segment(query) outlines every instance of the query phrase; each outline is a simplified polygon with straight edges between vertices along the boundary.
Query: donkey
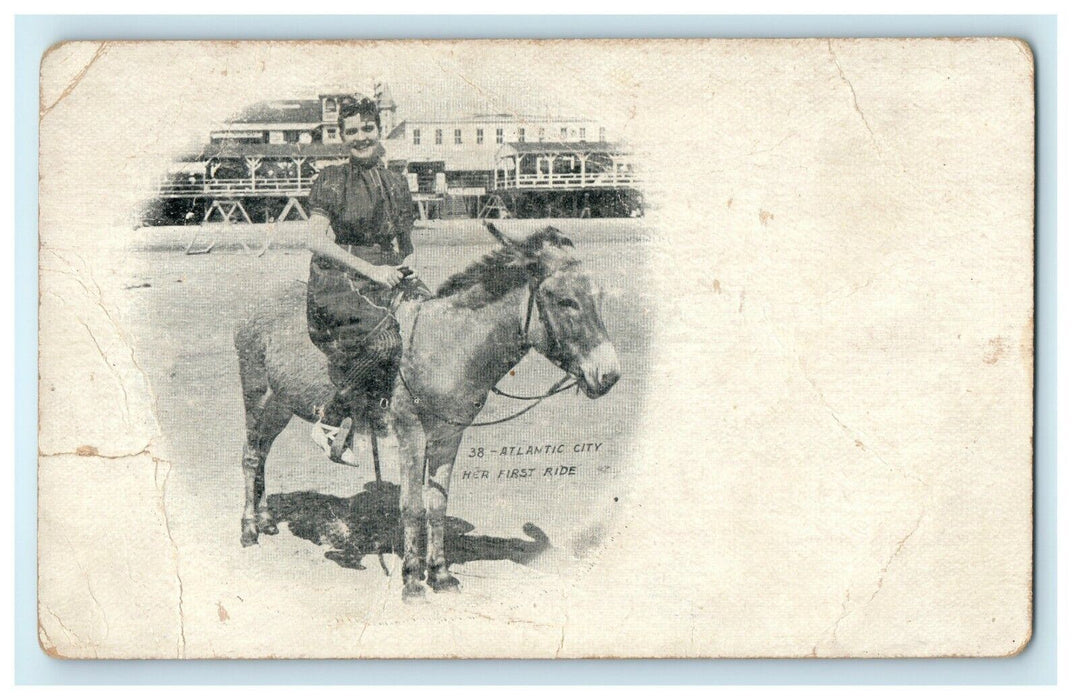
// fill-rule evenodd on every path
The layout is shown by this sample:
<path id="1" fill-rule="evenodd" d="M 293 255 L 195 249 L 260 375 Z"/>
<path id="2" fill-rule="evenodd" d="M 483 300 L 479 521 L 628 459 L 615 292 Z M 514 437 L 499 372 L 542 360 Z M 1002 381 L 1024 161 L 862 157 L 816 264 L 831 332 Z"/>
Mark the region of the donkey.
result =
<path id="1" fill-rule="evenodd" d="M 554 226 L 537 231 L 522 242 L 514 242 L 488 222 L 487 229 L 502 246 L 449 278 L 431 299 L 403 302 L 397 310 L 404 345 L 400 369 L 388 412 L 401 454 L 401 513 L 404 536 L 402 572 L 404 600 L 421 600 L 425 594 L 423 580 L 435 591 L 459 590 L 460 582 L 450 573 L 445 551 L 445 519 L 453 466 L 465 430 L 472 424 L 497 382 L 533 348 L 568 374 L 589 399 L 605 395 L 620 378 L 619 360 L 601 317 L 602 291 L 573 252 L 573 242 Z M 345 416 L 323 414 L 326 397 L 334 394 L 325 357 L 308 339 L 303 288 L 297 285 L 267 309 L 240 323 L 235 335 L 248 431 L 242 463 L 245 480 L 245 502 L 241 526 L 242 545 L 255 545 L 260 534 L 276 534 L 277 528 L 265 500 L 265 460 L 273 442 L 293 417 L 337 425 Z M 421 528 L 426 521 L 426 558 L 421 550 Z"/>

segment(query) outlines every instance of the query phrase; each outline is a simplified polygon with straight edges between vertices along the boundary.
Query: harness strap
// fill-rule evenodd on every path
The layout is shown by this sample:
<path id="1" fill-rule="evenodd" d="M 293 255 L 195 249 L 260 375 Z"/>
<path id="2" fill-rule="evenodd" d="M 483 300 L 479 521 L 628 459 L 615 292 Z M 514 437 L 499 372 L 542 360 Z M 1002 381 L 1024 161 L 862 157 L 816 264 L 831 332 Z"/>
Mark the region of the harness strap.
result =
<path id="1" fill-rule="evenodd" d="M 529 347 L 528 337 L 532 315 L 532 311 L 536 296 L 537 287 L 534 283 L 530 281 L 529 286 L 529 293 L 526 312 L 525 321 L 522 333 L 521 342 L 522 347 Z"/>

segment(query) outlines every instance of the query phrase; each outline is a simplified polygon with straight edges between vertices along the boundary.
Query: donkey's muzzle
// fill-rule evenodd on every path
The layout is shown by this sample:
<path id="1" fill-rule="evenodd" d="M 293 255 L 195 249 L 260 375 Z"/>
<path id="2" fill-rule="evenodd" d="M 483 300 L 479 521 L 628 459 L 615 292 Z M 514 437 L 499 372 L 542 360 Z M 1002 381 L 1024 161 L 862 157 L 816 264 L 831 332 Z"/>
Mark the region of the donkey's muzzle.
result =
<path id="1" fill-rule="evenodd" d="M 603 396 L 615 385 L 621 376 L 620 365 L 616 351 L 610 341 L 606 341 L 591 351 L 580 364 L 581 374 L 579 383 L 587 396 L 593 399 Z"/>

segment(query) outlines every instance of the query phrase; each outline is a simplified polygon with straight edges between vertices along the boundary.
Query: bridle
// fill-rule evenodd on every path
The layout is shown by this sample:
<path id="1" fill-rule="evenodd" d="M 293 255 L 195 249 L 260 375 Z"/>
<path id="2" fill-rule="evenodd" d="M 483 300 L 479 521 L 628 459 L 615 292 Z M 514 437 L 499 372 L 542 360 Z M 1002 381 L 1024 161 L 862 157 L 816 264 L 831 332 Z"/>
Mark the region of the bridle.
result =
<path id="1" fill-rule="evenodd" d="M 533 310 L 535 308 L 543 326 L 546 343 L 546 350 L 543 354 L 557 366 L 566 371 L 564 365 L 568 362 L 569 357 L 560 338 L 554 332 L 554 327 L 545 304 L 541 303 L 541 295 L 539 295 L 539 288 L 545 280 L 538 280 L 531 278 L 529 284 L 529 293 L 523 328 L 519 330 L 521 346 L 524 350 L 533 346 L 529 341 L 529 334 Z"/>
<path id="2" fill-rule="evenodd" d="M 412 390 L 404 376 L 403 369 L 399 366 L 398 375 L 415 408 L 419 412 L 436 418 L 448 424 L 464 428 L 489 426 L 507 422 L 527 413 L 544 400 L 577 386 L 577 381 L 573 374 L 568 371 L 544 393 L 536 396 L 524 396 L 507 393 L 495 386 L 491 388 L 490 392 L 509 399 L 533 401 L 529 406 L 508 416 L 495 420 L 480 422 L 466 422 L 456 421 L 434 412 L 422 410 L 420 400 Z M 520 346 L 525 351 L 533 347 L 529 340 L 529 334 L 534 307 L 543 325 L 547 343 L 547 352 L 543 354 L 560 368 L 565 360 L 563 344 L 556 336 L 545 305 L 540 302 L 539 288 L 543 280 L 530 278 L 527 304 L 524 323 L 518 327 Z M 420 305 L 412 321 L 407 348 L 411 348 L 415 330 L 422 305 Z"/>

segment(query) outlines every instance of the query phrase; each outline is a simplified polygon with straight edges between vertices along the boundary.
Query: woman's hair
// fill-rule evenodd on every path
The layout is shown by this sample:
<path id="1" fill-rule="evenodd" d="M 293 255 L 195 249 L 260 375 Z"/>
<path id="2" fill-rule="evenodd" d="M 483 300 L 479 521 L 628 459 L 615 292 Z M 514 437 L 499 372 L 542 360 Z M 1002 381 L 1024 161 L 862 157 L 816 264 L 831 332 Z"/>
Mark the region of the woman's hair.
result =
<path id="1" fill-rule="evenodd" d="M 381 129 L 379 110 L 375 101 L 368 97 L 364 97 L 358 100 L 350 97 L 346 97 L 341 100 L 338 119 L 338 126 L 341 134 L 344 132 L 344 122 L 346 118 L 358 115 L 371 120 L 375 122 L 379 129 Z"/>

